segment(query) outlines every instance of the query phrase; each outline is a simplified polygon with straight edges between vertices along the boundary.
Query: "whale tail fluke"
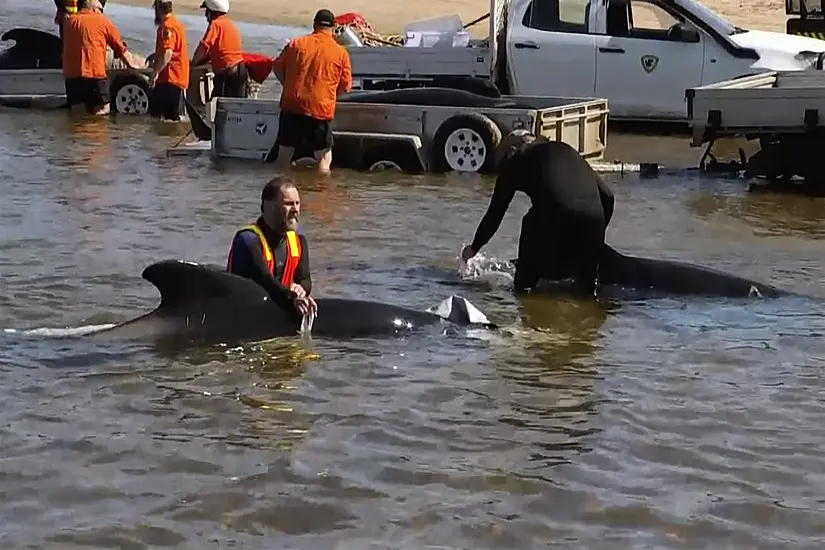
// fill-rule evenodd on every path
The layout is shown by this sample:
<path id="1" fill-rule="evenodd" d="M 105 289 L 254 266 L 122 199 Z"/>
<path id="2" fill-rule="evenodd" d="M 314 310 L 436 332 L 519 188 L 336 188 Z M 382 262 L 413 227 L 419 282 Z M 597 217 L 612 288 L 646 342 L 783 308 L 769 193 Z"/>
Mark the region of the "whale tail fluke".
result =
<path id="1" fill-rule="evenodd" d="M 465 298 L 457 295 L 452 295 L 441 302 L 436 306 L 431 307 L 426 311 L 433 313 L 446 320 L 461 325 L 480 325 L 489 328 L 497 328 L 495 324 L 489 321 L 486 315 Z"/>

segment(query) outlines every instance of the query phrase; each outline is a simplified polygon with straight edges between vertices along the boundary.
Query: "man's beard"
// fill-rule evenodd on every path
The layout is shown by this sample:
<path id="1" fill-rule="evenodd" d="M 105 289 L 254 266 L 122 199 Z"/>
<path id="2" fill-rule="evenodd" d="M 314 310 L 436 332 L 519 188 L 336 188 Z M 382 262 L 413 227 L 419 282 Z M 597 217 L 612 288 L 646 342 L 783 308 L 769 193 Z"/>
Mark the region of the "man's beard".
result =
<path id="1" fill-rule="evenodd" d="M 284 227 L 286 231 L 293 231 L 297 230 L 298 224 L 298 220 L 297 215 L 296 217 L 290 218 L 286 218 L 284 221 Z"/>

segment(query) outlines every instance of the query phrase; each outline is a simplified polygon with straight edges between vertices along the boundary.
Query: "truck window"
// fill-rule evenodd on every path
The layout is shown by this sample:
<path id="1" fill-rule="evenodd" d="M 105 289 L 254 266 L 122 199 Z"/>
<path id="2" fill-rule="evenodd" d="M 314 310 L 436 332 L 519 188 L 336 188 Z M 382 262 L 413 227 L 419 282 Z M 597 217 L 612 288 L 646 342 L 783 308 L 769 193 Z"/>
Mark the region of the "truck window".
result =
<path id="1" fill-rule="evenodd" d="M 612 36 L 645 39 L 668 40 L 668 30 L 677 23 L 682 22 L 681 18 L 674 15 L 656 0 L 611 0 L 607 9 L 607 34 Z"/>
<path id="2" fill-rule="evenodd" d="M 590 0 L 532 0 L 526 11 L 522 23 L 525 27 L 543 31 L 575 33 L 587 33 L 588 26 L 587 22 L 589 11 Z"/>

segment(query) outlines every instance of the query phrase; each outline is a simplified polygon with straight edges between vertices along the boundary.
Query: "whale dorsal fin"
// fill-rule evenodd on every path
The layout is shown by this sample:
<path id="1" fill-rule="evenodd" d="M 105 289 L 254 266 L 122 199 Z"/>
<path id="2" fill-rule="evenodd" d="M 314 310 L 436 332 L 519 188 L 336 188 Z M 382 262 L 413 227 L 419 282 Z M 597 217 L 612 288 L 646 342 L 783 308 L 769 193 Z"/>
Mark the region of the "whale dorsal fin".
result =
<path id="1" fill-rule="evenodd" d="M 269 300 L 267 292 L 254 281 L 235 275 L 217 267 L 176 260 L 167 260 L 154 263 L 143 271 L 142 277 L 154 285 L 161 294 L 160 308 L 166 309 L 200 305 L 205 301 L 218 299 L 225 300 L 231 304 L 249 304 Z"/>

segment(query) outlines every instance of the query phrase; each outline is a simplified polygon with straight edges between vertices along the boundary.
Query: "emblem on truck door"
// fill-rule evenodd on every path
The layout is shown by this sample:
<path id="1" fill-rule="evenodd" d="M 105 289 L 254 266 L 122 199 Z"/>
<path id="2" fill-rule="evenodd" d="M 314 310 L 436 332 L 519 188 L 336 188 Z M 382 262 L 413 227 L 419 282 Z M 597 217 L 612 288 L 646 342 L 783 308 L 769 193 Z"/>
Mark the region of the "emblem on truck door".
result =
<path id="1" fill-rule="evenodd" d="M 656 55 L 643 55 L 641 58 L 641 65 L 645 72 L 649 74 L 655 69 L 658 63 L 659 59 Z"/>

